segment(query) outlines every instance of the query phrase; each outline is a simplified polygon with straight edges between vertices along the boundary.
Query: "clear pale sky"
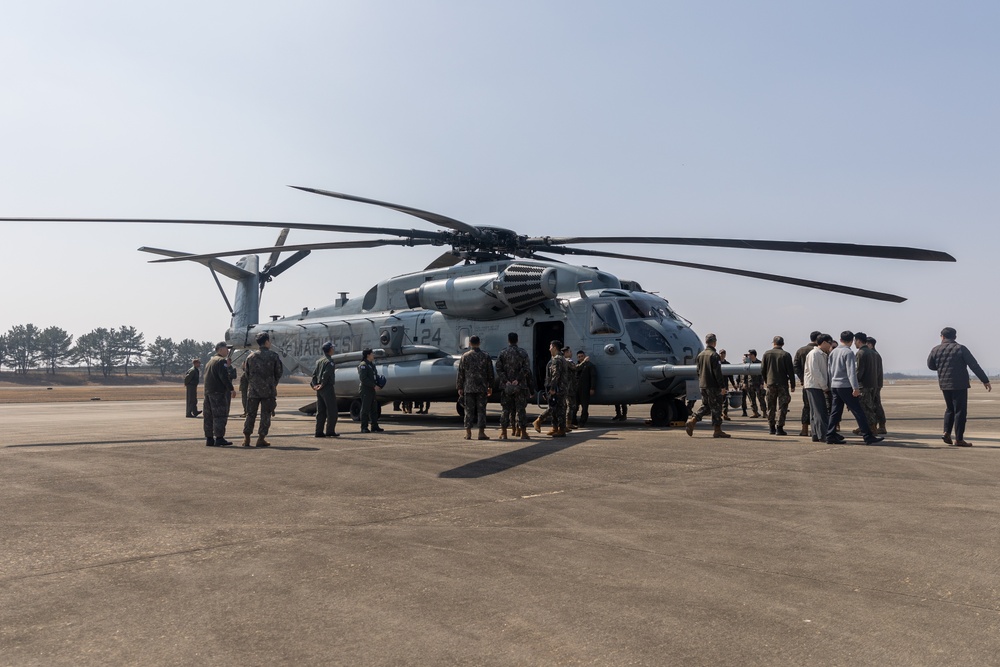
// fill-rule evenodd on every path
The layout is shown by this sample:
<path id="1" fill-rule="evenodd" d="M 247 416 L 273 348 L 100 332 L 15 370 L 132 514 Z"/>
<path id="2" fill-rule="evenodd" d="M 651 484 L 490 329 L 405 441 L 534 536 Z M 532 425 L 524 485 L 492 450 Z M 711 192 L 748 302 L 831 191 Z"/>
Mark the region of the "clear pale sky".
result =
<path id="1" fill-rule="evenodd" d="M 888 370 L 921 370 L 942 326 L 953 325 L 989 372 L 1000 371 L 997 258 L 1000 197 L 1000 6 L 997 2 L 645 2 L 535 1 L 159 2 L 11 2 L 0 23 L 0 216 L 154 217 L 277 220 L 432 228 L 403 214 L 303 193 L 285 185 L 305 185 L 415 206 L 475 224 L 507 227 L 529 235 L 661 235 L 857 242 L 934 248 L 954 254 L 956 265 L 677 247 L 605 246 L 605 250 L 724 265 L 860 286 L 910 297 L 899 305 L 692 270 L 598 258 L 588 261 L 662 295 L 703 334 L 712 330 L 733 357 L 752 346 L 763 352 L 777 333 L 795 350 L 814 328 L 836 334 L 847 327 L 876 336 Z M 134 325 L 148 337 L 221 339 L 230 318 L 208 270 L 199 265 L 149 265 L 139 245 L 204 252 L 272 244 L 277 230 L 142 225 L 2 224 L 6 284 L 0 297 L 0 333 L 16 324 L 57 325 L 78 336 L 100 326 Z M 317 252 L 273 282 L 264 292 L 261 315 L 288 314 L 334 301 L 339 290 L 359 297 L 378 279 L 422 268 L 442 251 L 430 247 Z M 367 238 L 293 231 L 288 242 Z"/>

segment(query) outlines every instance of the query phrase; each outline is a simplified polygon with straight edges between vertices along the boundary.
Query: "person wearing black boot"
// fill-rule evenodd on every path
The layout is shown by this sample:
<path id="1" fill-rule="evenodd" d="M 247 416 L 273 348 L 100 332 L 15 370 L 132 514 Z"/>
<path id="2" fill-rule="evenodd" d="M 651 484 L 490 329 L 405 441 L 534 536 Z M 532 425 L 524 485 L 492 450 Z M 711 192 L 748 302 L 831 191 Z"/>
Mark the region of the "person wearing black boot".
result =
<path id="1" fill-rule="evenodd" d="M 207 446 L 215 446 L 219 447 L 231 445 L 225 438 L 225 434 L 228 418 L 230 399 L 236 396 L 226 362 L 230 349 L 225 342 L 221 342 L 216 345 L 215 354 L 206 365 L 205 370 L 203 414 L 204 412 L 203 427 Z"/>
<path id="2" fill-rule="evenodd" d="M 311 381 L 311 388 L 316 391 L 317 403 L 315 437 L 339 437 L 335 430 L 338 417 L 337 400 L 335 389 L 335 365 L 332 360 L 333 346 L 332 342 L 327 342 L 322 345 L 323 357 L 318 360 Z"/>

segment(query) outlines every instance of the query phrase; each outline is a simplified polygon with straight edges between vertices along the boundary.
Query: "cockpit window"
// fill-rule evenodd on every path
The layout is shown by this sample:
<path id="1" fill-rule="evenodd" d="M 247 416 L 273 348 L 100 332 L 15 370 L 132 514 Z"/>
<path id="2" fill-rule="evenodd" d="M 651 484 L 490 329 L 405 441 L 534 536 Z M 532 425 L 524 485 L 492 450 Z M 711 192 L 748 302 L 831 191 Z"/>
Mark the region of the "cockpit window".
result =
<path id="1" fill-rule="evenodd" d="M 592 308 L 590 322 L 590 333 L 596 335 L 617 334 L 621 334 L 621 326 L 612 302 L 601 302 L 593 305 Z"/>
<path id="2" fill-rule="evenodd" d="M 672 349 L 668 342 L 660 332 L 649 323 L 642 321 L 627 322 L 626 328 L 634 349 L 638 354 L 648 354 L 671 355 Z"/>

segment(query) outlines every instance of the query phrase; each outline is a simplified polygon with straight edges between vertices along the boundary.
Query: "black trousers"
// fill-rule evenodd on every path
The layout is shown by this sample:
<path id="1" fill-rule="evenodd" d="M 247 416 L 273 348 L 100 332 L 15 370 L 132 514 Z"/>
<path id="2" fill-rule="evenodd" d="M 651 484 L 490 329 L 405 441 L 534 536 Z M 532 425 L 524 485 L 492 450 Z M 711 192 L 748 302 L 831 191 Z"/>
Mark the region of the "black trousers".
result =
<path id="1" fill-rule="evenodd" d="M 956 440 L 964 440 L 964 435 L 967 417 L 968 389 L 959 389 L 957 390 L 942 390 L 946 405 L 946 410 L 944 416 L 944 435 L 950 435 L 954 426 Z"/>
<path id="2" fill-rule="evenodd" d="M 872 436 L 862 407 L 857 397 L 853 396 L 852 388 L 832 388 L 832 406 L 826 438 L 833 438 L 836 434 L 834 429 L 840 423 L 845 405 L 856 420 L 862 436 L 867 440 Z"/>
<path id="3" fill-rule="evenodd" d="M 316 435 L 330 435 L 335 433 L 338 418 L 337 401 L 335 393 L 331 392 L 318 391 L 316 394 L 317 400 L 316 426 L 315 431 Z"/>

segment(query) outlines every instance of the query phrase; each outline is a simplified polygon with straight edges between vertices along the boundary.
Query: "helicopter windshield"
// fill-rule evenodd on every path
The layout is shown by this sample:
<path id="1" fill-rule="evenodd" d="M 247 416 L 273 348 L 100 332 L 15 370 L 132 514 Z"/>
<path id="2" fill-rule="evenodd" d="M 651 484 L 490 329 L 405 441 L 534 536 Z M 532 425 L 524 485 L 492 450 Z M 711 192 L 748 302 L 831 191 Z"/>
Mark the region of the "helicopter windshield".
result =
<path id="1" fill-rule="evenodd" d="M 666 303 L 654 299 L 641 297 L 636 297 L 628 299 L 624 299 L 619 302 L 624 320 L 641 319 L 651 319 L 659 321 L 665 321 L 676 320 L 677 316 L 669 307 Z"/>
<path id="2" fill-rule="evenodd" d="M 672 349 L 665 337 L 650 323 L 639 320 L 635 320 L 626 323 L 626 329 L 636 352 L 640 354 L 650 354 L 667 355 L 672 354 Z"/>

